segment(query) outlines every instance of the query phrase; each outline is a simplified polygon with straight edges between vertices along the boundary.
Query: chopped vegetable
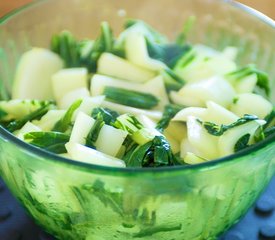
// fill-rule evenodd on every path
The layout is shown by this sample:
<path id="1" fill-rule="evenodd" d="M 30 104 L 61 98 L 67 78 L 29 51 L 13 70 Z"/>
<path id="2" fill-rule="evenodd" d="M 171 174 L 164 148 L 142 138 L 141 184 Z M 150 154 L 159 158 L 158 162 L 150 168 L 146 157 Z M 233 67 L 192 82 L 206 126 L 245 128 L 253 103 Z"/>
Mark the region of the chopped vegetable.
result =
<path id="1" fill-rule="evenodd" d="M 201 122 L 199 119 L 198 121 L 202 124 L 209 134 L 216 136 L 221 136 L 225 132 L 230 129 L 235 127 L 238 126 L 245 124 L 250 121 L 258 120 L 258 118 L 257 116 L 245 114 L 242 118 L 239 119 L 235 122 L 231 124 L 227 125 L 218 125 L 214 123 L 210 122 Z"/>
<path id="2" fill-rule="evenodd" d="M 163 136 L 155 136 L 151 141 L 132 149 L 131 151 L 127 153 L 127 155 L 124 159 L 127 165 L 127 166 L 134 167 L 154 167 L 167 166 L 174 165 L 174 159 L 170 145 L 167 141 Z"/>
<path id="3" fill-rule="evenodd" d="M 73 115 L 76 110 L 80 105 L 82 102 L 82 100 L 77 100 L 76 102 L 72 104 L 65 114 L 54 126 L 52 130 L 52 131 L 61 132 L 66 132 L 69 128 L 71 125 L 72 120 L 73 116 Z"/>
<path id="4" fill-rule="evenodd" d="M 253 74 L 256 74 L 257 78 L 257 86 L 261 88 L 265 91 L 266 95 L 269 95 L 270 93 L 269 79 L 267 74 L 264 72 L 259 70 L 252 64 L 245 67 L 239 69 L 233 72 L 228 73 L 226 76 L 230 79 L 236 80 L 237 81 L 241 81 L 246 77 Z"/>
<path id="5" fill-rule="evenodd" d="M 244 135 L 236 142 L 236 143 L 234 147 L 234 152 L 237 152 L 246 148 L 248 145 L 250 137 L 250 134 L 248 133 Z"/>
<path id="6" fill-rule="evenodd" d="M 35 146 L 74 160 L 86 163 L 114 167 L 160 167 L 191 164 L 199 164 L 238 152 L 275 135 L 274 105 L 267 99 L 271 92 L 268 74 L 251 65 L 240 68 L 237 64 L 238 49 L 234 46 L 227 46 L 222 51 L 200 44 L 190 44 L 187 39 L 196 19 L 191 16 L 183 25 L 182 30 L 174 41 L 170 41 L 162 34 L 146 23 L 138 20 L 127 20 L 124 29 L 116 38 L 107 22 L 102 22 L 99 36 L 94 39 L 77 39 L 70 31 L 63 31 L 51 37 L 51 50 L 35 48 L 25 53 L 19 63 L 12 93 L 13 99 L 0 102 L 0 124 L 20 139 Z M 120 199 L 113 200 L 107 189 L 104 199 L 100 199 L 105 205 L 120 214 L 124 214 L 124 208 L 120 208 Z M 139 220 L 154 224 L 155 212 L 145 209 L 140 215 Z M 95 197 L 99 188 L 104 187 L 98 180 L 92 187 Z M 145 229 L 141 229 L 135 236 L 140 237 L 153 234 Z M 72 188 L 73 192 L 81 204 L 85 204 L 82 196 L 78 196 L 78 188 Z M 166 227 L 152 231 L 166 231 Z M 170 228 L 177 229 L 178 225 Z"/>
<path id="7" fill-rule="evenodd" d="M 97 119 L 99 115 L 100 116 L 102 116 L 104 122 L 108 125 L 112 125 L 116 120 L 119 115 L 116 111 L 110 110 L 112 109 L 97 107 L 99 108 L 94 108 L 91 115 L 94 119 Z M 99 114 L 100 112 L 100 115 Z"/>
<path id="8" fill-rule="evenodd" d="M 162 118 L 157 124 L 156 129 L 162 132 L 167 128 L 171 120 L 182 108 L 182 107 L 177 105 L 171 104 L 170 104 L 165 107 Z"/>
<path id="9" fill-rule="evenodd" d="M 6 127 L 7 130 L 11 132 L 13 132 L 23 127 L 27 122 L 39 119 L 44 115 L 51 109 L 53 108 L 53 106 L 52 102 L 45 102 L 40 108 L 28 114 L 23 117 L 16 120 L 11 121 Z"/>
<path id="10" fill-rule="evenodd" d="M 104 90 L 103 93 L 106 97 L 107 100 L 121 104 L 133 107 L 144 109 L 150 109 L 158 105 L 159 100 L 153 95 L 152 94 L 137 92 L 139 91 L 128 90 L 126 89 L 107 86 Z"/>
<path id="11" fill-rule="evenodd" d="M 29 143 L 33 145 L 44 149 L 57 154 L 66 153 L 65 144 L 69 141 L 70 137 L 69 135 L 58 132 L 52 132 L 54 131 L 48 132 L 44 132 L 41 131 L 37 132 L 30 132 L 24 135 L 24 140 Z"/>
<path id="12" fill-rule="evenodd" d="M 86 139 L 86 146 L 96 149 L 95 143 L 97 140 L 100 132 L 105 123 L 104 122 L 102 114 L 99 112 L 96 117 L 96 120 L 93 125 Z"/>

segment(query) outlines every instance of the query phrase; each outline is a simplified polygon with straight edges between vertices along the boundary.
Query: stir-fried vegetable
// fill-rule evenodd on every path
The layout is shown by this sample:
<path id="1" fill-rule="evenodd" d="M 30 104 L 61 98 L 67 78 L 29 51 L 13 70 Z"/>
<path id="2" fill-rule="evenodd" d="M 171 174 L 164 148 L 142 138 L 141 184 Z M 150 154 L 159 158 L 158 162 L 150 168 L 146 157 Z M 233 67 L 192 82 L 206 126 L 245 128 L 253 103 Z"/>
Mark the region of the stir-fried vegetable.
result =
<path id="1" fill-rule="evenodd" d="M 105 88 L 103 92 L 103 93 L 106 97 L 106 99 L 117 103 L 133 107 L 145 109 L 150 109 L 156 106 L 158 106 L 157 105 L 159 101 L 154 95 L 146 93 L 142 93 L 137 91 L 124 89 L 122 88 L 111 87 L 110 86 Z"/>
<path id="2" fill-rule="evenodd" d="M 235 153 L 274 135 L 275 133 L 274 107 L 268 99 L 271 90 L 268 75 L 254 66 L 238 67 L 236 59 L 238 48 L 228 46 L 222 52 L 204 45 L 192 44 L 187 40 L 195 21 L 195 17 L 190 17 L 175 40 L 171 42 L 162 34 L 144 22 L 137 20 L 128 20 L 123 31 L 116 38 L 108 22 L 101 23 L 99 36 L 95 39 L 79 39 L 67 30 L 53 36 L 51 40 L 51 51 L 47 49 L 32 49 L 25 54 L 20 61 L 12 96 L 16 98 L 8 101 L 0 101 L 0 124 L 19 138 L 32 145 L 57 154 L 63 154 L 77 161 L 114 167 L 159 167 L 189 164 L 198 164 Z M 40 71 L 43 84 L 38 82 Z M 30 75 L 30 69 L 34 65 L 35 71 Z"/>

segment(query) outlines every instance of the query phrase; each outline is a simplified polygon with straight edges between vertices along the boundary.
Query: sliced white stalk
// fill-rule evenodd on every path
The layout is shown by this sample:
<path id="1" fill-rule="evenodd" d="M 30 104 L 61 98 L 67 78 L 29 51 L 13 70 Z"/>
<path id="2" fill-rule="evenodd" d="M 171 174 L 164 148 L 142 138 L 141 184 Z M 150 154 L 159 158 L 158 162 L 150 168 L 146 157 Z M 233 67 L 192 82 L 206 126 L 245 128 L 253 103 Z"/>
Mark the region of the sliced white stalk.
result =
<path id="1" fill-rule="evenodd" d="M 86 87 L 82 88 L 78 88 L 71 91 L 65 94 L 57 103 L 58 107 L 61 109 L 68 109 L 75 101 L 79 99 L 83 99 L 89 97 L 90 95 L 90 93 Z"/>
<path id="2" fill-rule="evenodd" d="M 140 91 L 142 91 L 142 87 L 143 85 L 138 83 L 134 83 L 126 82 L 126 81 L 111 77 L 106 76 L 99 74 L 95 74 L 91 79 L 91 85 L 90 92 L 91 90 L 91 95 L 94 96 L 102 95 L 106 86 L 110 86 L 119 88 L 123 88 L 131 90 Z"/>
<path id="3" fill-rule="evenodd" d="M 199 99 L 193 98 L 188 97 L 190 96 L 184 96 L 179 94 L 179 92 L 173 91 L 171 91 L 170 94 L 170 98 L 172 102 L 181 105 L 197 107 L 204 106 L 204 102 Z"/>
<path id="4" fill-rule="evenodd" d="M 157 121 L 161 119 L 162 117 L 162 113 L 161 111 L 151 110 L 145 110 L 136 108 L 123 105 L 111 102 L 105 100 L 104 102 L 103 100 L 102 107 L 104 107 L 109 108 L 121 114 L 128 113 L 135 115 L 142 114 L 147 116 Z"/>
<path id="5" fill-rule="evenodd" d="M 108 125 L 104 125 L 101 129 L 98 136 L 97 140 L 95 143 L 96 149 L 99 151 L 114 157 L 117 155 L 128 133 L 127 132 L 113 127 Z"/>
<path id="6" fill-rule="evenodd" d="M 30 122 L 27 122 L 21 129 L 17 131 L 16 135 L 19 139 L 24 140 L 24 135 L 30 132 L 36 132 L 41 131 L 43 130 L 34 124 Z"/>
<path id="7" fill-rule="evenodd" d="M 204 79 L 209 78 L 214 75 L 223 75 L 230 72 L 234 71 L 237 67 L 235 62 L 222 54 L 222 53 L 210 48 L 203 45 L 198 45 L 193 48 L 194 49 L 195 57 L 186 67 L 182 67 L 179 60 L 179 64 L 175 66 L 175 72 L 184 79 L 188 82 L 192 82 L 199 81 Z"/>
<path id="8" fill-rule="evenodd" d="M 230 124 L 238 120 L 239 117 L 235 114 L 228 110 L 222 106 L 212 101 L 209 101 L 206 103 L 207 107 L 207 113 L 204 117 L 203 120 L 206 121 L 213 122 L 220 125 L 223 124 Z"/>
<path id="9" fill-rule="evenodd" d="M 52 77 L 52 86 L 55 99 L 58 101 L 69 92 L 70 92 L 76 89 L 83 88 L 87 88 L 88 72 L 86 68 L 69 68 L 67 69 L 63 69 L 55 73 Z"/>
<path id="10" fill-rule="evenodd" d="M 159 103 L 155 109 L 159 110 L 163 110 L 163 109 L 169 102 L 168 96 L 166 90 L 163 78 L 161 75 L 159 75 L 146 83 L 142 85 L 143 92 L 148 93 L 150 93 L 159 98 Z"/>
<path id="11" fill-rule="evenodd" d="M 198 155 L 204 158 L 209 159 L 214 159 L 218 157 L 219 157 L 219 153 L 217 149 L 217 139 L 219 139 L 215 136 L 210 135 L 202 125 L 198 122 L 196 117 L 189 116 L 187 120 L 187 130 L 188 140 L 193 147 L 198 150 L 199 154 Z"/>
<path id="12" fill-rule="evenodd" d="M 143 67 L 153 71 L 159 71 L 165 68 L 166 66 L 165 64 L 160 61 L 150 58 L 150 57 L 148 53 L 146 41 L 144 35 L 138 32 L 130 32 L 127 36 L 126 38 L 125 45 L 126 56 L 129 61 L 141 67 Z"/>
<path id="13" fill-rule="evenodd" d="M 181 148 L 180 146 L 180 142 L 175 139 L 174 136 L 170 135 L 169 132 L 165 132 L 164 135 L 168 141 L 171 147 L 172 151 L 174 154 L 179 153 Z"/>
<path id="14" fill-rule="evenodd" d="M 58 71 L 63 68 L 64 64 L 62 59 L 58 55 L 54 53 L 49 50 L 41 48 L 33 48 L 22 55 L 16 70 L 15 79 L 12 91 L 12 99 L 38 99 L 43 100 L 48 99 L 52 99 L 53 95 L 51 81 L 51 76 Z"/>
<path id="15" fill-rule="evenodd" d="M 182 121 L 186 122 L 188 117 L 191 116 L 193 116 L 203 120 L 204 119 L 207 112 L 207 110 L 206 108 L 196 107 L 186 107 L 188 108 L 184 108 L 176 114 L 172 120 L 173 121 Z"/>
<path id="16" fill-rule="evenodd" d="M 272 111 L 273 107 L 271 103 L 263 97 L 257 94 L 249 93 L 244 93 L 236 96 L 236 101 L 230 106 L 230 110 L 234 113 L 240 117 L 241 117 L 245 114 L 255 115 L 259 117 L 261 119 L 263 119 Z"/>
<path id="17" fill-rule="evenodd" d="M 168 126 L 164 131 L 164 134 L 168 134 L 167 133 L 173 137 L 176 141 L 181 142 L 183 138 L 186 138 L 187 136 L 187 131 L 186 124 L 179 122 L 170 122 Z"/>
<path id="18" fill-rule="evenodd" d="M 105 98 L 105 96 L 98 96 L 94 97 L 84 97 L 82 100 L 82 102 L 79 107 L 75 112 L 73 117 L 73 121 L 74 120 L 78 113 L 81 112 L 82 112 L 88 115 L 92 115 L 91 114 L 94 108 L 100 107 L 103 102 Z"/>
<path id="19" fill-rule="evenodd" d="M 114 167 L 126 167 L 125 162 L 119 159 L 100 152 L 96 150 L 89 148 L 78 143 L 73 142 L 69 142 L 65 145 L 68 152 L 72 158 L 73 159 L 77 161 L 98 165 Z"/>
<path id="20" fill-rule="evenodd" d="M 145 68 L 143 68 L 132 63 L 131 62 L 117 56 L 110 53 L 103 53 L 100 57 L 98 61 L 98 66 L 97 70 L 99 74 L 102 74 L 126 80 L 130 82 L 135 82 L 142 83 L 147 81 L 154 77 L 156 73 Z"/>
<path id="21" fill-rule="evenodd" d="M 213 101 L 225 107 L 227 107 L 231 104 L 236 93 L 231 84 L 219 76 L 214 76 L 207 79 L 193 83 L 187 84 L 181 89 L 179 91 L 179 95 L 190 99 L 197 99 L 197 101 L 201 101 L 203 104 L 199 107 L 203 107 L 205 106 L 207 101 Z M 188 102 L 185 103 L 187 104 L 183 104 L 188 106 Z"/>
<path id="22" fill-rule="evenodd" d="M 150 118 L 147 116 L 143 114 L 138 114 L 140 115 L 136 115 L 136 117 L 142 125 L 146 128 L 151 129 L 155 129 L 156 125 L 157 125 L 156 121 L 154 121 Z"/>
<path id="23" fill-rule="evenodd" d="M 240 138 L 247 134 L 250 134 L 250 138 L 249 142 L 251 143 L 251 142 L 256 131 L 261 125 L 265 124 L 265 120 L 254 120 L 256 121 L 251 121 L 247 123 L 233 128 L 226 131 L 223 135 L 219 137 L 218 144 L 218 148 L 220 153 L 220 157 L 229 155 L 234 153 L 234 149 L 235 145 Z"/>
<path id="24" fill-rule="evenodd" d="M 235 85 L 235 89 L 237 93 L 252 93 L 254 90 L 257 84 L 257 76 L 256 74 L 252 74 L 252 75 L 246 77 L 238 81 L 236 81 Z"/>
<path id="25" fill-rule="evenodd" d="M 152 119 L 145 115 L 141 114 L 138 115 L 136 115 L 137 118 L 140 122 L 145 128 L 136 132 L 136 135 L 140 134 L 144 135 L 147 134 L 149 140 L 149 138 L 153 138 L 152 139 L 156 136 L 159 136 L 164 135 L 155 128 L 157 124 L 156 123 L 156 122 L 152 120 Z M 141 145 L 146 143 L 147 142 L 143 142 L 143 143 L 136 141 Z M 139 139 L 145 139 L 142 137 L 140 138 L 136 137 Z"/>
<path id="26" fill-rule="evenodd" d="M 203 158 L 198 156 L 191 152 L 187 152 L 184 158 L 184 162 L 188 164 L 197 164 L 202 163 L 207 161 L 207 160 Z"/>
<path id="27" fill-rule="evenodd" d="M 79 112 L 76 118 L 72 131 L 70 138 L 70 142 L 78 143 L 81 144 L 85 144 L 86 142 L 86 138 L 95 122 L 95 121 L 93 118 L 86 114 L 82 112 Z"/>
<path id="28" fill-rule="evenodd" d="M 188 138 L 184 138 L 184 140 L 183 138 L 180 144 L 180 156 L 183 160 L 188 152 L 192 152 L 196 154 L 197 155 L 199 155 L 200 154 L 197 149 L 196 150 L 190 142 L 189 142 Z"/>
<path id="29" fill-rule="evenodd" d="M 44 131 L 51 131 L 56 123 L 58 121 L 63 117 L 66 112 L 66 110 L 50 110 L 39 120 L 35 120 L 31 122 L 40 128 Z"/>

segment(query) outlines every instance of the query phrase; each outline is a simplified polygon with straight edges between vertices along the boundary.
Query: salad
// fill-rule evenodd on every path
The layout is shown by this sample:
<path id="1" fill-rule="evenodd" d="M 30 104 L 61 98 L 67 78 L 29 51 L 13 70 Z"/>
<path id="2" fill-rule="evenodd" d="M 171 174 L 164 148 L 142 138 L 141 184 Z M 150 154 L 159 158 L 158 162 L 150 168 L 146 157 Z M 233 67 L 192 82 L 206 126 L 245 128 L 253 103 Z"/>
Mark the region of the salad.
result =
<path id="1" fill-rule="evenodd" d="M 0 101 L 0 124 L 23 141 L 40 148 L 73 160 L 114 167 L 158 167 L 201 163 L 233 154 L 261 141 L 275 132 L 275 113 L 273 104 L 268 100 L 270 91 L 268 75 L 252 64 L 245 66 L 239 66 L 236 61 L 238 51 L 236 47 L 228 46 L 222 52 L 204 45 L 188 43 L 187 36 L 191 21 L 195 20 L 191 17 L 173 43 L 147 24 L 138 20 L 128 20 L 125 24 L 125 28 L 116 38 L 107 22 L 102 22 L 100 35 L 94 40 L 88 39 L 77 40 L 70 31 L 63 31 L 51 37 L 50 49 L 33 48 L 22 55 L 17 68 L 12 92 L 11 99 Z"/>

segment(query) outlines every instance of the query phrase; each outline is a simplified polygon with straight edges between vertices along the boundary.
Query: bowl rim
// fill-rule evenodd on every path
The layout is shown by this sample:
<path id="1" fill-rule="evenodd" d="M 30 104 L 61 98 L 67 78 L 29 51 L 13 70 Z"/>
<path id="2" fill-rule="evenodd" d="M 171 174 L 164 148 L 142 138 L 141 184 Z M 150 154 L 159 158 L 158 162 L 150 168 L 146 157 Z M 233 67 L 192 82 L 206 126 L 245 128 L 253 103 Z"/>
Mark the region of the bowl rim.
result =
<path id="1" fill-rule="evenodd" d="M 43 158 L 44 160 L 62 164 L 72 168 L 79 168 L 86 171 L 98 171 L 106 174 L 111 173 L 111 175 L 120 174 L 131 174 L 136 173 L 140 174 L 145 173 L 153 174 L 158 173 L 164 173 L 179 172 L 189 170 L 195 170 L 199 171 L 222 166 L 222 165 L 239 159 L 247 155 L 261 150 L 275 142 L 275 134 L 272 135 L 256 144 L 254 144 L 234 154 L 197 164 L 191 165 L 165 166 L 167 167 L 155 168 L 151 167 L 145 168 L 131 167 L 127 168 L 105 166 L 82 162 L 73 160 L 53 153 L 29 144 L 19 139 L 0 125 L 0 136 L 6 141 L 14 144 L 21 149 L 29 152 Z M 275 21 L 261 12 L 243 4 L 232 0 L 221 0 L 224 4 L 228 4 L 257 18 L 267 25 L 275 28 Z M 31 2 L 11 11 L 0 18 L 0 25 L 4 23 L 14 16 L 21 13 L 23 11 L 50 0 L 39 0 L 37 1 Z"/>

